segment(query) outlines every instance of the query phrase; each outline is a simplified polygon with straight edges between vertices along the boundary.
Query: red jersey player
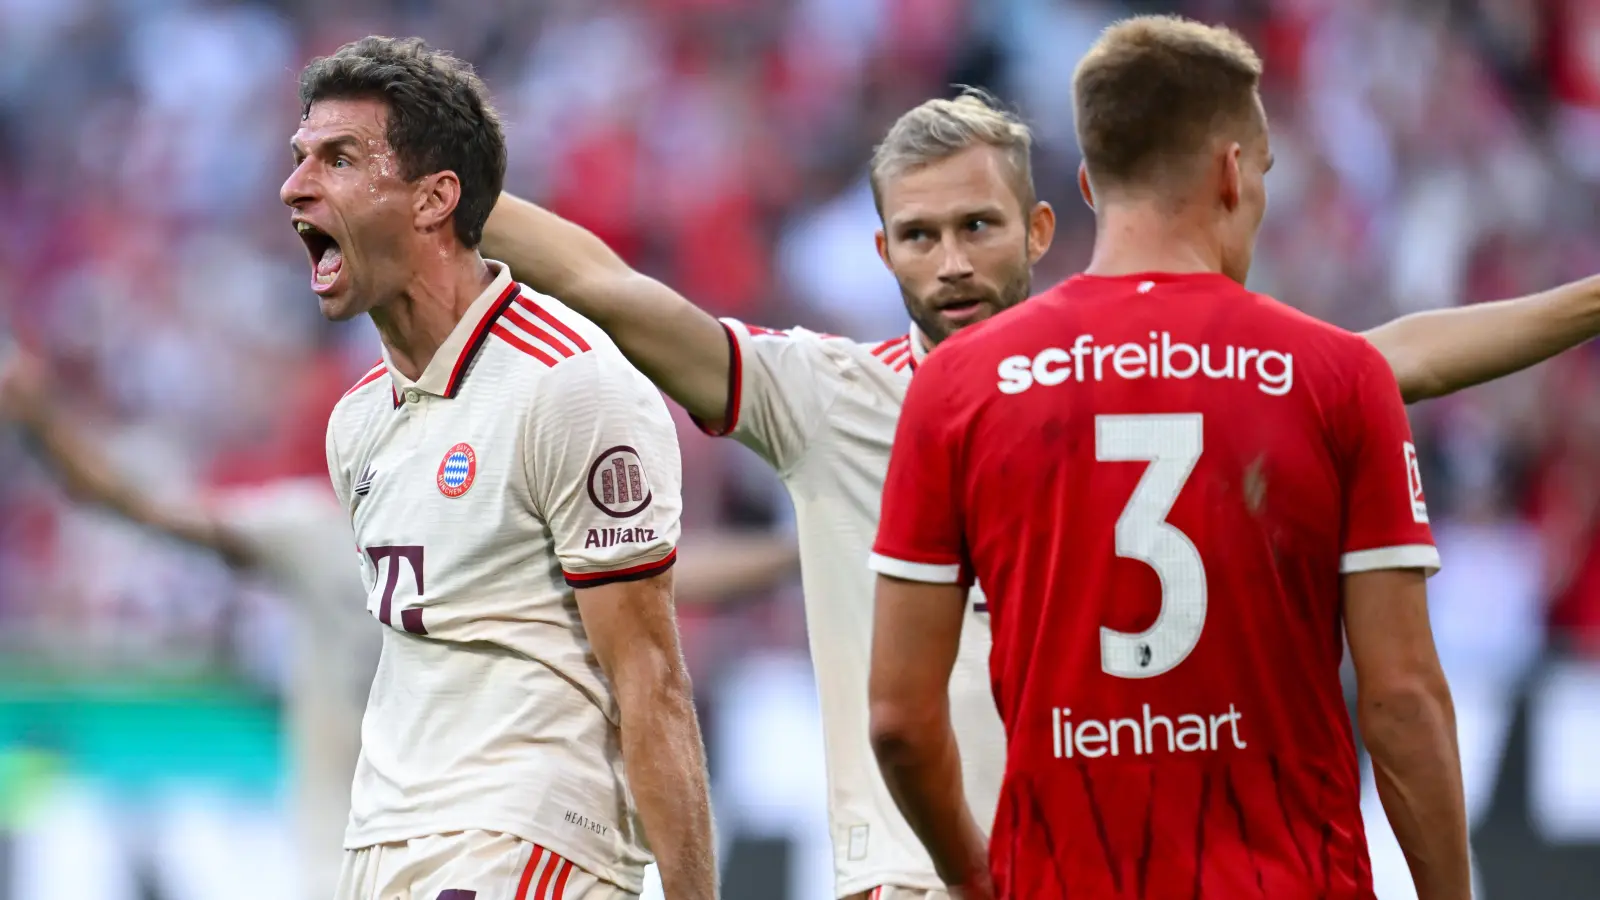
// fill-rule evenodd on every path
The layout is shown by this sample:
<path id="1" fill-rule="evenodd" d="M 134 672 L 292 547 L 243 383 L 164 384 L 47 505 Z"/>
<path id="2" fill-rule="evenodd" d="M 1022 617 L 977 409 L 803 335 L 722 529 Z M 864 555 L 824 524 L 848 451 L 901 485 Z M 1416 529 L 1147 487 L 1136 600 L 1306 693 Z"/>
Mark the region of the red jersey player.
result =
<path id="1" fill-rule="evenodd" d="M 873 567 L 879 573 L 871 686 L 873 743 L 894 796 L 957 896 L 1043 899 L 1372 898 L 1353 743 L 1339 685 L 1344 626 L 1359 681 L 1361 722 L 1386 806 L 1424 900 L 1468 898 L 1467 842 L 1453 714 L 1428 627 L 1425 575 L 1438 567 L 1405 411 L 1393 375 L 1370 343 L 1242 288 L 1265 205 L 1264 172 L 1271 166 L 1256 54 L 1235 33 L 1169 17 L 1140 17 L 1110 28 L 1080 65 L 1074 84 L 1085 193 L 1100 222 L 1089 272 L 952 339 L 927 361 L 910 388 L 894 444 Z M 956 653 L 966 586 L 975 577 L 990 597 L 994 644 L 990 674 L 1010 749 L 986 866 L 983 834 L 962 801 L 959 760 L 948 722 L 944 686 Z"/>

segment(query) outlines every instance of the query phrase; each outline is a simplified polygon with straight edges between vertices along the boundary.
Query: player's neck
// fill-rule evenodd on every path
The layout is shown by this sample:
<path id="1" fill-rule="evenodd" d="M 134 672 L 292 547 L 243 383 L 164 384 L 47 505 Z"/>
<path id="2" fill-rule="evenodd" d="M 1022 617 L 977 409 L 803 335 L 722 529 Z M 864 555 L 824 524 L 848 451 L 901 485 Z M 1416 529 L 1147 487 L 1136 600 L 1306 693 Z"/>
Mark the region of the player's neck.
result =
<path id="1" fill-rule="evenodd" d="M 450 335 L 477 297 L 493 282 L 495 274 L 476 251 L 465 250 L 451 258 L 440 260 L 440 265 L 420 268 L 407 287 L 394 301 L 372 310 L 371 316 L 394 366 L 405 377 L 414 381 L 420 378 L 438 349 Z"/>
<path id="2" fill-rule="evenodd" d="M 1148 205 L 1105 208 L 1097 218 L 1096 239 L 1090 263 L 1084 274 L 1105 277 L 1113 277 L 1152 272 L 1176 274 L 1219 273 L 1223 271 L 1222 251 L 1216 240 L 1201 227 L 1183 217 Z"/>

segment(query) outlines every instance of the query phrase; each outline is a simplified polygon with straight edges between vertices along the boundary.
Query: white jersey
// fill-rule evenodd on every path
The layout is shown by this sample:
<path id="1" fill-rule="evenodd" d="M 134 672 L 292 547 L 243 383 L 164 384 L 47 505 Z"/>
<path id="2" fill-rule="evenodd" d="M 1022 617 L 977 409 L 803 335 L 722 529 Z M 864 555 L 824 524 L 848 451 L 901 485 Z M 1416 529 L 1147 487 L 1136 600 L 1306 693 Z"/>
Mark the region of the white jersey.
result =
<path id="1" fill-rule="evenodd" d="M 471 829 L 502 833 L 548 848 L 598 877 L 638 893 L 649 858 L 623 769 L 616 702 L 586 638 L 573 589 L 653 576 L 673 564 L 679 528 L 681 470 L 675 429 L 660 394 L 596 326 L 559 303 L 514 283 L 505 267 L 491 262 L 498 276 L 465 315 L 415 383 L 384 362 L 336 406 L 327 432 L 329 465 L 336 491 L 351 513 L 371 615 L 388 627 L 366 714 L 345 847 L 352 849 Z"/>
<path id="2" fill-rule="evenodd" d="M 379 655 L 380 636 L 362 607 L 366 591 L 356 568 L 350 565 L 351 529 L 349 519 L 324 480 L 297 479 L 220 493 L 207 503 L 214 517 L 247 551 L 254 571 L 272 583 L 292 606 L 294 639 L 286 695 L 292 751 L 296 845 L 308 896 L 331 897 L 338 884 L 341 837 L 348 820 L 351 783 L 360 749 L 360 724 Z"/>
<path id="3" fill-rule="evenodd" d="M 724 319 L 732 354 L 729 406 L 721 423 L 700 423 L 710 434 L 728 434 L 753 449 L 775 468 L 793 499 L 797 521 L 810 646 L 823 716 L 837 895 L 843 896 L 885 885 L 929 889 L 944 887 L 923 847 L 900 814 L 881 776 L 869 740 L 868 680 L 876 576 L 866 567 L 876 533 L 890 450 L 908 383 L 925 351 L 917 334 L 870 345 L 800 329 L 778 332 Z M 1005 764 L 1004 733 L 991 693 L 988 662 L 991 639 L 986 603 L 974 589 L 951 685 L 951 712 L 961 749 L 967 797 L 984 828 L 991 827 Z"/>

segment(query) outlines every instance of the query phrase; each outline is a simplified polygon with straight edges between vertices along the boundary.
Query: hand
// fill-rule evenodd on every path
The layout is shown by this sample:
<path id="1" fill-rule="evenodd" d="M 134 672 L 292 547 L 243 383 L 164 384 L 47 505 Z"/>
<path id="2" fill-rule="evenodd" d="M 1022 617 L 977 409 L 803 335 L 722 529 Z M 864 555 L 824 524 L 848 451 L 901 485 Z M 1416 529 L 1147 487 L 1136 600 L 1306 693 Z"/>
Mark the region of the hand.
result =
<path id="1" fill-rule="evenodd" d="M 952 900 L 994 900 L 996 893 L 991 874 L 985 869 L 974 874 L 961 884 L 949 886 L 949 893 Z"/>
<path id="2" fill-rule="evenodd" d="M 37 356 L 16 346 L 0 347 L 0 416 L 24 423 L 38 420 L 46 405 L 47 381 L 44 364 Z"/>
<path id="3" fill-rule="evenodd" d="M 952 900 L 994 900 L 995 894 L 992 884 L 987 879 L 983 879 L 980 883 L 957 886 L 951 886 L 949 893 Z"/>

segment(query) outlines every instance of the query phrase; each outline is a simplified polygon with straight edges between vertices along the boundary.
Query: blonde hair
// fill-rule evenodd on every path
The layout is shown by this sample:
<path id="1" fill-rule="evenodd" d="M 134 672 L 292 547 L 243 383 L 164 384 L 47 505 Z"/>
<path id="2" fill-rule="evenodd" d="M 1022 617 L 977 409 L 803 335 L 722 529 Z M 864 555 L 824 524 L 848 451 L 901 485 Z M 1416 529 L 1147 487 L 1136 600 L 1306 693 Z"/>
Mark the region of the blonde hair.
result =
<path id="1" fill-rule="evenodd" d="M 1025 209 L 1033 207 L 1035 196 L 1031 167 L 1032 132 L 1020 118 L 1002 108 L 996 98 L 983 90 L 963 86 L 957 98 L 928 100 L 902 115 L 875 149 L 871 162 L 870 182 L 875 204 L 881 217 L 883 184 L 887 180 L 950 157 L 975 146 L 988 145 L 1002 150 L 1013 172 L 1013 186 Z"/>
<path id="2" fill-rule="evenodd" d="M 1174 159 L 1182 165 L 1193 159 L 1222 128 L 1259 124 L 1259 86 L 1263 63 L 1245 38 L 1225 27 L 1207 25 L 1178 16 L 1154 15 L 1125 19 L 1107 28 L 1076 68 L 1073 85 L 1077 136 L 1089 175 L 1099 186 L 1122 185 L 1163 177 Z"/>

